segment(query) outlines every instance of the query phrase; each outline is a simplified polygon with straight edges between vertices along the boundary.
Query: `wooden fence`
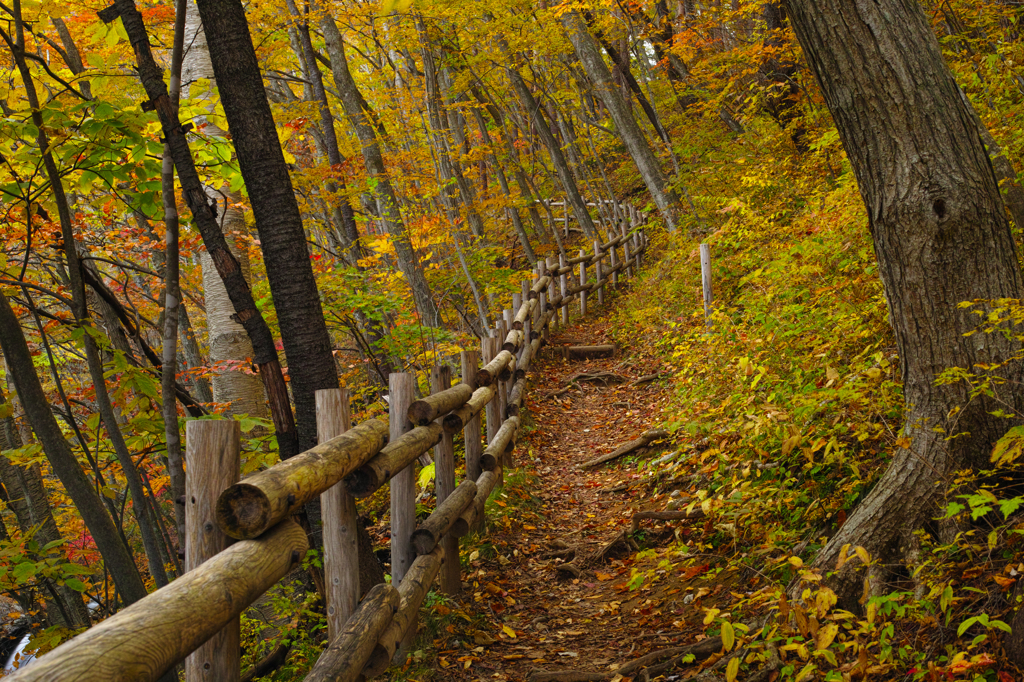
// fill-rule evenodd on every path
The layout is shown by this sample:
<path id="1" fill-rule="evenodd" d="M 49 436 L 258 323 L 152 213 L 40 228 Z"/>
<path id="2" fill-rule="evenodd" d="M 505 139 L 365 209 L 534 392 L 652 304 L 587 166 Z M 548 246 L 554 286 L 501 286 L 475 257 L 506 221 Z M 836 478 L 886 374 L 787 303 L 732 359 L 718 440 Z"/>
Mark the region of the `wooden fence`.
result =
<path id="1" fill-rule="evenodd" d="M 584 316 L 594 295 L 603 303 L 605 290 L 636 271 L 648 243 L 631 206 L 632 228 L 574 258 L 542 261 L 478 351 L 461 352 L 462 381 L 452 387 L 447 368 L 434 368 L 430 396 L 414 401 L 415 375 L 391 374 L 389 425 L 372 418 L 350 429 L 346 389 L 317 391 L 319 445 L 238 482 L 239 435 L 237 421 L 194 420 L 187 423 L 188 448 L 186 574 L 65 643 L 10 677 L 12 682 L 158 680 L 184 660 L 187 680 L 239 680 L 239 615 L 299 563 L 307 551 L 307 534 L 292 518 L 318 495 L 322 499 L 325 573 L 329 644 L 307 677 L 307 681 L 371 679 L 384 671 L 404 642 L 412 641 L 419 606 L 438 574 L 443 592 L 460 591 L 458 537 L 483 528 L 484 504 L 512 463 L 529 369 L 554 326 L 568 323 L 570 304 L 578 304 Z M 359 600 L 355 501 L 391 482 L 391 584 L 377 585 Z M 416 524 L 414 462 L 434 448 L 436 507 L 426 520 Z M 465 443 L 465 479 L 457 486 L 453 439 L 461 433 Z M 486 439 L 481 435 L 481 412 L 486 414 Z"/>

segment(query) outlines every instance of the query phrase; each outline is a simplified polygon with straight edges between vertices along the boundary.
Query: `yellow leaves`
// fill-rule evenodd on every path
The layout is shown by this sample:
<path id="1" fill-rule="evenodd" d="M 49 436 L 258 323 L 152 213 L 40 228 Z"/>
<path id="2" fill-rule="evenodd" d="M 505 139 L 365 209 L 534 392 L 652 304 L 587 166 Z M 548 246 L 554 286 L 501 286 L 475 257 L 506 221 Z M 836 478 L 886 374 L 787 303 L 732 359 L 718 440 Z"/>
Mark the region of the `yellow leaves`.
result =
<path id="1" fill-rule="evenodd" d="M 396 12 L 405 12 L 409 10 L 413 4 L 412 0 L 382 0 L 380 7 L 380 13 L 383 15 L 387 15 Z"/>
<path id="2" fill-rule="evenodd" d="M 724 651 L 731 651 L 735 642 L 735 632 L 732 624 L 727 621 L 723 621 L 721 628 L 721 637 Z"/>
<path id="3" fill-rule="evenodd" d="M 839 626 L 835 623 L 829 623 L 819 628 L 815 640 L 816 648 L 820 651 L 828 648 L 835 639 L 839 631 Z"/>
<path id="4" fill-rule="evenodd" d="M 517 639 L 517 636 L 514 630 L 507 625 L 502 625 L 502 632 L 512 639 Z"/>
<path id="5" fill-rule="evenodd" d="M 735 682 L 739 671 L 740 659 L 739 657 L 734 657 L 728 662 L 726 669 L 726 678 L 727 682 Z"/>

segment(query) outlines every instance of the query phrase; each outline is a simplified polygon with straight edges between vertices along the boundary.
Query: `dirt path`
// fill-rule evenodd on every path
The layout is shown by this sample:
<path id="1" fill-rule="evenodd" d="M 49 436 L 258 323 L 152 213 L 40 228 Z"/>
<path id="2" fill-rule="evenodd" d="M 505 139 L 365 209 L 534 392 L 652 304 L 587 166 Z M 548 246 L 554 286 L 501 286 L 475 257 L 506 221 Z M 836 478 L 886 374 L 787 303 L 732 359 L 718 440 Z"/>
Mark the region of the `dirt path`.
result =
<path id="1" fill-rule="evenodd" d="M 516 448 L 516 464 L 528 472 L 526 485 L 509 484 L 506 499 L 497 501 L 507 512 L 495 518 L 484 541 L 490 542 L 465 574 L 469 587 L 462 607 L 476 618 L 475 626 L 461 628 L 462 639 L 442 637 L 436 643 L 449 647 L 439 654 L 437 680 L 526 680 L 535 670 L 583 670 L 611 672 L 609 667 L 674 643 L 691 641 L 699 629 L 681 621 L 682 605 L 667 596 L 629 590 L 633 552 L 620 545 L 610 558 L 594 561 L 591 557 L 629 526 L 634 508 L 650 508 L 651 500 L 636 499 L 637 491 L 628 489 L 629 482 L 641 477 L 627 460 L 588 471 L 578 470 L 577 464 L 610 451 L 662 422 L 663 390 L 658 381 L 632 387 L 637 378 L 662 371 L 659 359 L 617 355 L 608 359 L 584 361 L 562 359 L 556 348 L 559 343 L 610 344 L 606 320 L 591 319 L 557 333 L 531 374 L 528 432 Z M 599 371 L 620 375 L 625 381 L 606 385 L 580 382 L 577 387 L 555 398 L 551 396 L 579 373 Z M 575 559 L 583 567 L 579 575 L 557 567 Z"/>

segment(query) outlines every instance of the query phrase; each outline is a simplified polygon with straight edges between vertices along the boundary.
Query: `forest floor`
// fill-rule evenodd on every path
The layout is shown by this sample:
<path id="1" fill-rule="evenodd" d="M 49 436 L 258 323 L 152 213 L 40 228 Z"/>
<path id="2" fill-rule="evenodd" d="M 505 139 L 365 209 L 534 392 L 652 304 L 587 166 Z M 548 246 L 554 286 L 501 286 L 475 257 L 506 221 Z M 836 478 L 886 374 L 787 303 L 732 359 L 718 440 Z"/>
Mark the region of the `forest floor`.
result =
<path id="1" fill-rule="evenodd" d="M 502 492 L 489 503 L 488 530 L 469 557 L 462 597 L 432 605 L 428 619 L 435 656 L 430 672 L 407 670 L 408 680 L 509 680 L 568 679 L 543 672 L 587 671 L 604 673 L 609 680 L 621 680 L 615 669 L 649 652 L 690 644 L 705 639 L 701 603 L 727 596 L 728 576 L 706 586 L 700 581 L 710 566 L 705 559 L 681 569 L 645 548 L 662 547 L 689 534 L 690 521 L 644 521 L 641 532 L 625 540 L 634 513 L 684 505 L 690 500 L 678 491 L 653 493 L 658 476 L 645 477 L 642 465 L 671 451 L 669 443 L 656 444 L 586 471 L 577 465 L 608 452 L 663 423 L 665 379 L 635 381 L 667 370 L 654 354 L 623 355 L 620 348 L 611 359 L 563 360 L 559 345 L 611 343 L 608 319 L 594 315 L 554 334 L 531 373 L 526 434 L 515 449 L 515 465 Z M 581 381 L 579 374 L 609 372 L 606 381 Z"/>

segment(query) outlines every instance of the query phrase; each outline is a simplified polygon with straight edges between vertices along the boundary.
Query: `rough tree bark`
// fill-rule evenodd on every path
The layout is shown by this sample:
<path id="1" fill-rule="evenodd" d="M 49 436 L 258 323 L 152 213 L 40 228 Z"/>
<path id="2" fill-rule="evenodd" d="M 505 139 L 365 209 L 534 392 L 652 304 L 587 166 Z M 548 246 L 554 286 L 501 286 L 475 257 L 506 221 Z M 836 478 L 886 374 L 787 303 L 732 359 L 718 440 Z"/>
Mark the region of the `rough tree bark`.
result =
<path id="1" fill-rule="evenodd" d="M 883 563 L 913 562 L 916 531 L 929 522 L 950 471 L 986 465 L 994 442 L 1005 433 L 1011 423 L 990 414 L 997 403 L 983 397 L 970 402 L 966 384 L 935 385 L 935 376 L 947 367 L 1002 362 L 1018 348 L 998 335 L 963 335 L 976 326 L 977 317 L 957 306 L 962 301 L 1022 296 L 1021 276 L 999 189 L 972 115 L 962 101 L 927 18 L 916 0 L 788 0 L 789 18 L 809 64 L 818 79 L 857 178 L 868 216 L 901 360 L 907 415 L 904 433 L 911 445 L 897 451 L 887 472 L 816 558 L 818 568 L 833 571 L 843 545 L 862 546 Z M 850 560 L 832 581 L 844 608 L 856 609 L 862 586 L 859 560 Z M 1006 378 L 1020 380 L 1020 366 L 1016 363 L 1005 369 Z M 949 441 L 940 430 L 961 436 Z"/>
<path id="2" fill-rule="evenodd" d="M 248 190 L 280 327 L 294 401 L 300 452 L 316 444 L 315 390 L 338 387 L 331 341 L 325 322 L 297 202 L 264 87 L 243 6 L 238 0 L 197 0 L 223 107 L 242 174 Z"/>

